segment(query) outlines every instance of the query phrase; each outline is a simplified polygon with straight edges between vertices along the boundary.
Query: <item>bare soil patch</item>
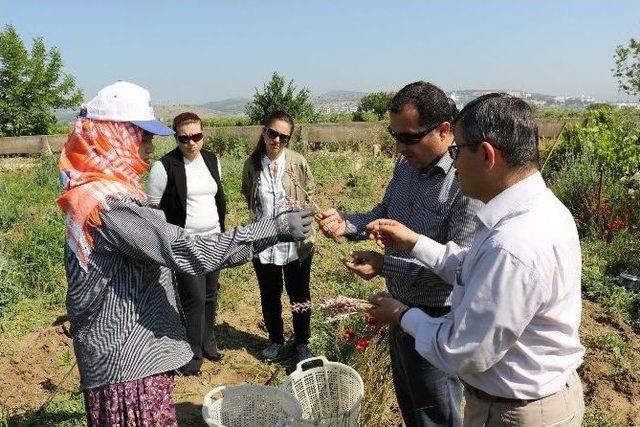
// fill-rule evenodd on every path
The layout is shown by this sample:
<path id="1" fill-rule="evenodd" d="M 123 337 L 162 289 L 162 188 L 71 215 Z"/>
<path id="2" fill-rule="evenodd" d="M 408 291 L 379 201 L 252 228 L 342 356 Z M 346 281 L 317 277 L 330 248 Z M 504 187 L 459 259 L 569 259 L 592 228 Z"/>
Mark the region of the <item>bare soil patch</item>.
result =
<path id="1" fill-rule="evenodd" d="M 585 397 L 590 414 L 601 415 L 615 425 L 631 426 L 640 424 L 640 338 L 629 326 L 606 315 L 600 307 L 584 299 L 583 320 L 581 330 L 583 344 L 588 348 L 585 362 L 580 370 L 585 388 Z M 200 415 L 202 396 L 214 386 L 247 383 L 265 384 L 276 372 L 275 382 L 279 383 L 286 371 L 293 367 L 293 360 L 284 360 L 281 365 L 265 363 L 258 355 L 264 343 L 264 332 L 261 326 L 261 318 L 256 291 L 247 294 L 230 309 L 220 313 L 217 330 L 221 349 L 224 353 L 224 359 L 220 362 L 204 362 L 202 377 L 176 377 L 174 396 L 181 426 L 204 426 Z M 75 360 L 70 339 L 66 336 L 62 326 L 51 326 L 24 336 L 17 340 L 4 341 L 0 370 L 2 380 L 1 401 L 6 410 L 13 414 L 35 409 L 45 401 Z M 615 355 L 602 344 L 603 337 L 616 332 L 627 341 L 628 349 L 624 356 L 628 359 L 630 368 L 623 374 L 614 374 Z M 69 395 L 77 386 L 79 379 L 76 367 L 61 388 L 60 395 Z"/>

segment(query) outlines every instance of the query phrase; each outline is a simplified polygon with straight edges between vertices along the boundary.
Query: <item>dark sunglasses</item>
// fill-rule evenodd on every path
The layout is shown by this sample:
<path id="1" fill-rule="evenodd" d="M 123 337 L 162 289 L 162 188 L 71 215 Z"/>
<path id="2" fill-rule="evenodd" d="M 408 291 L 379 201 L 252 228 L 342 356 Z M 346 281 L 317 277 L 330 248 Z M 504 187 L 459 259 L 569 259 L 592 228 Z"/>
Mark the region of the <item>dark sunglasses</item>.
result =
<path id="1" fill-rule="evenodd" d="M 387 130 L 392 137 L 398 142 L 402 143 L 406 145 L 413 145 L 418 143 L 428 134 L 440 126 L 441 123 L 438 123 L 424 130 L 414 133 L 399 133 L 395 131 L 388 125 Z"/>
<path id="2" fill-rule="evenodd" d="M 279 141 L 282 143 L 287 143 L 290 139 L 290 135 L 282 134 L 273 129 L 267 127 L 266 132 L 267 136 L 272 140 L 274 140 L 279 137 Z"/>
<path id="3" fill-rule="evenodd" d="M 183 144 L 187 144 L 191 141 L 195 142 L 199 142 L 203 137 L 203 133 L 196 133 L 198 134 L 188 135 L 177 135 L 176 138 L 179 142 Z"/>

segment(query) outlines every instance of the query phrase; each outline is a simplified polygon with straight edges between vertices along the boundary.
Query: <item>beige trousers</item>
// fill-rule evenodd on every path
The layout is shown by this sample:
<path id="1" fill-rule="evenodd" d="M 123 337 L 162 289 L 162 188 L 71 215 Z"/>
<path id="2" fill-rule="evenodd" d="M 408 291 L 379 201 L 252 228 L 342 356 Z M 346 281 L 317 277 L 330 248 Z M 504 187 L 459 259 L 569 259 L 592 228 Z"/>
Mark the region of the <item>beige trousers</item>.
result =
<path id="1" fill-rule="evenodd" d="M 582 384 L 578 375 L 575 371 L 569 379 L 566 388 L 550 396 L 527 404 L 517 403 L 498 403 L 480 399 L 466 391 L 463 424 L 468 427 L 521 426 L 532 427 L 543 427 L 559 426 L 566 427 L 581 426 L 584 413 L 584 401 Z"/>

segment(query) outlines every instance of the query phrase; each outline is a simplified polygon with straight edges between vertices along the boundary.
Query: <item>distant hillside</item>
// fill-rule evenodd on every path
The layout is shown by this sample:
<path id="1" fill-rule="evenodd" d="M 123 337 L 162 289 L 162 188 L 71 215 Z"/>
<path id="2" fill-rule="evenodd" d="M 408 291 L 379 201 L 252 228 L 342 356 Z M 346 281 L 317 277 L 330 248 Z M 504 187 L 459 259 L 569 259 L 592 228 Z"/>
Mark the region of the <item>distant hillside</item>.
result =
<path id="1" fill-rule="evenodd" d="M 170 121 L 178 114 L 185 111 L 192 111 L 204 118 L 210 118 L 243 116 L 247 104 L 251 102 L 251 98 L 239 97 L 217 100 L 198 105 L 179 104 L 175 105 L 155 105 L 155 113 L 161 120 Z M 312 97 L 311 100 L 318 112 L 326 114 L 341 113 L 352 113 L 356 111 L 359 100 L 369 93 L 360 91 L 334 90 Z M 565 108 L 582 109 L 598 101 L 590 96 L 580 96 L 570 97 L 549 95 L 518 90 L 506 90 L 507 93 L 520 97 L 532 104 L 542 108 L 561 109 Z M 471 100 L 486 93 L 495 91 L 471 89 L 469 90 L 452 90 L 447 94 L 455 101 L 459 108 Z M 59 123 L 68 123 L 73 121 L 79 111 L 79 107 L 75 109 L 65 109 L 53 111 Z"/>
<path id="2" fill-rule="evenodd" d="M 252 100 L 247 98 L 241 97 L 236 97 L 222 100 L 209 102 L 201 105 L 201 107 L 218 111 L 224 115 L 239 115 L 244 114 L 245 106 Z"/>
<path id="3" fill-rule="evenodd" d="M 189 111 L 197 114 L 202 118 L 214 118 L 226 116 L 227 114 L 221 111 L 200 105 L 176 104 L 178 105 L 158 105 L 154 106 L 156 117 L 164 121 L 170 121 L 177 115 L 183 112 Z"/>

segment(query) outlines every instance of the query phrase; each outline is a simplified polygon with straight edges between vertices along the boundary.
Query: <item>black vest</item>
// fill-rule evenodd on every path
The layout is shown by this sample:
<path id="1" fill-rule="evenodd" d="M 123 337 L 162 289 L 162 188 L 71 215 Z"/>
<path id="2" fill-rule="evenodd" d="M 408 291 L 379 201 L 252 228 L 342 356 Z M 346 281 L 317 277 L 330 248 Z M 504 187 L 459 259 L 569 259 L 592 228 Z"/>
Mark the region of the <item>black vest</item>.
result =
<path id="1" fill-rule="evenodd" d="M 184 227 L 186 219 L 186 204 L 187 192 L 186 177 L 183 154 L 178 147 L 160 158 L 167 174 L 167 184 L 158 207 L 165 213 L 167 221 L 172 224 Z M 225 232 L 226 201 L 218 170 L 218 161 L 214 153 L 201 149 L 200 153 L 208 169 L 215 181 L 218 188 L 215 198 L 216 206 L 218 213 L 221 231 Z"/>

